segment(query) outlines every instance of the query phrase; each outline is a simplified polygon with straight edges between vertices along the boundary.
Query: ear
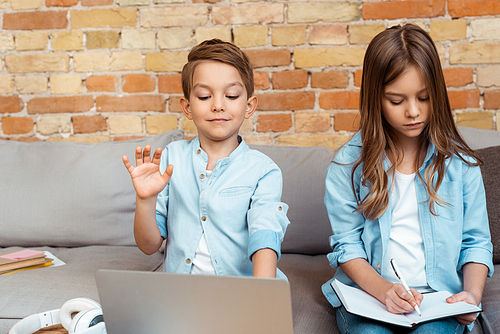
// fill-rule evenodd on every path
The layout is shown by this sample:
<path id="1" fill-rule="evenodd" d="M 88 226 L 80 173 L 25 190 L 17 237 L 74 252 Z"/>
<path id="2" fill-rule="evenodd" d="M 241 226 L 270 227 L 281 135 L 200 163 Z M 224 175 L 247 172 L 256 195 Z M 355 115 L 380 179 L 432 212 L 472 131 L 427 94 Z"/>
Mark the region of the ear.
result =
<path id="1" fill-rule="evenodd" d="M 254 113 L 256 109 L 258 104 L 258 100 L 256 96 L 252 95 L 247 101 L 247 105 L 245 113 L 245 118 L 248 119 Z"/>
<path id="2" fill-rule="evenodd" d="M 184 97 L 183 96 L 180 100 L 180 102 L 181 108 L 185 116 L 190 120 L 192 120 L 192 117 L 190 108 L 190 104 L 188 100 Z"/>

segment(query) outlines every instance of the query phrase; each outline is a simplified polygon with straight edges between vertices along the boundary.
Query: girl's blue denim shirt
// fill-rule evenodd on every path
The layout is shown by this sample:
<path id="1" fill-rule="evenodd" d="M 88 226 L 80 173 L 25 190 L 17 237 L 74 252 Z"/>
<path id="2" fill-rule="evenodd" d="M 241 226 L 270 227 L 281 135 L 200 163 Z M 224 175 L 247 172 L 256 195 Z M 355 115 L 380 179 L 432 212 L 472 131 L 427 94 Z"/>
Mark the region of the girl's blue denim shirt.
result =
<path id="1" fill-rule="evenodd" d="M 160 168 L 162 174 L 169 163 L 174 166 L 173 174 L 166 188 L 158 195 L 156 209 L 157 224 L 163 238 L 167 239 L 163 271 L 179 273 L 190 273 L 193 258 L 203 232 L 209 247 L 213 264 L 217 275 L 252 276 L 252 266 L 251 257 L 257 250 L 265 248 L 273 249 L 280 258 L 281 252 L 281 244 L 289 221 L 286 215 L 289 206 L 281 202 L 282 188 L 282 175 L 278 166 L 267 156 L 255 150 L 251 150 L 239 136 L 240 143 L 230 156 L 217 161 L 211 176 L 207 182 L 206 171 L 208 156 L 200 146 L 199 139 L 177 141 L 168 145 L 162 154 Z M 277 277 L 286 278 L 278 269 Z"/>
<path id="2" fill-rule="evenodd" d="M 470 166 L 456 156 L 446 160 L 446 173 L 437 195 L 442 200 L 451 205 L 434 205 L 437 216 L 432 215 L 429 209 L 428 194 L 422 182 L 417 178 L 416 187 L 421 227 L 423 236 L 427 282 L 431 288 L 437 291 L 445 290 L 453 294 L 463 291 L 462 266 L 469 262 L 482 263 L 489 268 L 488 278 L 493 274 L 492 247 L 486 207 L 485 192 L 480 168 Z M 327 255 L 331 267 L 337 268 L 334 278 L 348 285 L 357 286 L 342 271 L 338 264 L 357 258 L 365 258 L 378 273 L 382 272 L 382 261 L 390 236 L 391 220 L 391 202 L 383 215 L 374 220 L 368 220 L 362 214 L 353 211 L 357 208 L 356 196 L 359 202 L 367 195 L 369 188 L 361 184 L 362 164 L 354 172 L 354 193 L 351 183 L 352 164 L 360 157 L 362 144 L 360 131 L 346 144 L 342 147 L 329 167 L 326 176 L 326 188 L 325 201 L 333 233 L 329 240 L 333 251 Z M 341 305 L 330 284 L 333 279 L 322 286 L 323 293 L 334 308 Z M 432 161 L 435 146 L 430 144 L 423 165 L 418 171 L 423 178 L 425 169 Z M 388 170 L 390 163 L 386 157 L 383 167 Z"/>

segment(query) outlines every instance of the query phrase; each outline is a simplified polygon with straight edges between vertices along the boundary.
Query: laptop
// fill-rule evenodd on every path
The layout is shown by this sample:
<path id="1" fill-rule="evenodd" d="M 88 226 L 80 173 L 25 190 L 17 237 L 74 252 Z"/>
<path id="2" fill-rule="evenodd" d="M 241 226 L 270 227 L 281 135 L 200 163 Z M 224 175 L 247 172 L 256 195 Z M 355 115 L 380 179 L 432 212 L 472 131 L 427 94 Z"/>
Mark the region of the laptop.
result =
<path id="1" fill-rule="evenodd" d="M 246 334 L 288 334 L 293 333 L 293 328 L 290 289 L 288 282 L 278 279 L 243 277 L 195 275 L 134 271 L 98 270 L 95 275 L 106 328 L 108 334 L 151 334 L 164 333 L 187 334 Z"/>

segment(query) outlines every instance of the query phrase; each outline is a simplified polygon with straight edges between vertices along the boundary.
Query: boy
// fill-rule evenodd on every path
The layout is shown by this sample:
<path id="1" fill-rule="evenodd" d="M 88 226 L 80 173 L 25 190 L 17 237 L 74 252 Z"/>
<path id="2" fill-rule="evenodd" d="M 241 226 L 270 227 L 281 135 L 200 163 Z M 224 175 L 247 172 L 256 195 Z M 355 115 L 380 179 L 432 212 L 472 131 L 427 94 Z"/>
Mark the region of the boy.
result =
<path id="1" fill-rule="evenodd" d="M 277 268 L 277 262 L 280 256 L 280 245 L 289 222 L 286 216 L 288 206 L 281 202 L 282 178 L 280 169 L 272 160 L 260 152 L 250 149 L 238 134 L 243 121 L 252 115 L 257 105 L 257 99 L 254 95 L 253 70 L 248 57 L 233 44 L 214 39 L 202 43 L 191 50 L 188 60 L 182 71 L 182 84 L 184 96 L 181 100 L 181 107 L 186 117 L 193 121 L 198 131 L 198 136 L 192 141 L 184 140 L 171 143 L 163 150 L 157 148 L 151 160 L 149 146 L 136 148 L 136 168 L 124 156 L 123 161 L 130 174 L 137 194 L 134 227 L 134 235 L 138 246 L 145 254 L 152 254 L 159 249 L 164 239 L 167 239 L 164 263 L 164 272 L 269 277 L 284 276 Z"/>

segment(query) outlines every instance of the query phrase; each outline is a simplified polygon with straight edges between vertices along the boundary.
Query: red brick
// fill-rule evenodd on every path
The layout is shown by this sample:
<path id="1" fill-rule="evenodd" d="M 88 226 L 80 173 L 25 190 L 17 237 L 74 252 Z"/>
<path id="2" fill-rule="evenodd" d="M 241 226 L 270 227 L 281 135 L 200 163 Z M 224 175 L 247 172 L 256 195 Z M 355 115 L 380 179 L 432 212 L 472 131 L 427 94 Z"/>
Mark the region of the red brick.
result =
<path id="1" fill-rule="evenodd" d="M 37 11 L 33 12 L 3 13 L 3 29 L 8 30 L 35 30 L 64 29 L 68 28 L 67 11 Z"/>
<path id="2" fill-rule="evenodd" d="M 258 132 L 281 132 L 289 130 L 292 126 L 292 118 L 290 114 L 272 114 L 270 115 L 259 115 L 257 122 L 257 128 L 256 126 Z"/>
<path id="3" fill-rule="evenodd" d="M 500 109 L 500 90 L 488 90 L 484 92 L 484 108 L 487 109 Z"/>
<path id="4" fill-rule="evenodd" d="M 411 18 L 424 18 L 442 16 L 445 14 L 445 0 L 410 0 L 406 1 L 390 1 L 368 2 L 364 2 L 362 6 L 362 16 L 364 20 L 379 19 L 388 19 Z"/>
<path id="5" fill-rule="evenodd" d="M 168 101 L 169 111 L 178 113 L 182 112 L 181 105 L 180 107 L 180 102 L 181 96 L 170 96 Z"/>
<path id="6" fill-rule="evenodd" d="M 183 94 L 181 78 L 181 74 L 168 74 L 166 75 L 159 75 L 158 78 L 158 90 L 160 93 L 175 94 Z"/>
<path id="7" fill-rule="evenodd" d="M 257 96 L 259 101 L 257 106 L 258 110 L 270 111 L 275 110 L 275 111 L 292 110 L 300 110 L 313 109 L 315 101 L 315 94 L 312 92 L 287 92 L 283 93 L 278 93 L 262 94 Z"/>
<path id="8" fill-rule="evenodd" d="M 111 5 L 113 4 L 113 0 L 81 0 L 81 5 L 84 6 L 98 6 Z"/>
<path id="9" fill-rule="evenodd" d="M 453 18 L 468 16 L 496 15 L 500 14 L 500 2 L 497 0 L 448 0 L 448 9 L 449 15 Z"/>
<path id="10" fill-rule="evenodd" d="M 480 107 L 479 106 L 480 94 L 479 90 L 460 90 L 456 91 L 450 91 L 448 92 L 450 103 L 452 109 L 476 108 Z"/>
<path id="11" fill-rule="evenodd" d="M 283 66 L 289 65 L 291 62 L 291 54 L 289 50 L 285 49 L 280 49 L 276 50 L 246 50 L 244 51 L 249 58 L 254 68 L 262 67 Z"/>
<path id="12" fill-rule="evenodd" d="M 340 71 L 332 70 L 327 72 L 320 72 L 312 73 L 311 78 L 311 87 L 314 88 L 326 89 L 345 88 L 348 86 L 348 70 Z"/>
<path id="13" fill-rule="evenodd" d="M 87 78 L 86 81 L 87 91 L 92 92 L 115 92 L 117 87 L 118 82 L 118 78 L 113 75 L 96 75 Z"/>
<path id="14" fill-rule="evenodd" d="M 268 72 L 254 72 L 254 89 L 257 90 L 266 90 L 270 88 L 270 83 L 269 76 Z"/>
<path id="15" fill-rule="evenodd" d="M 359 92 L 326 92 L 320 94 L 319 101 L 319 105 L 321 109 L 359 109 Z"/>
<path id="16" fill-rule="evenodd" d="M 25 137 L 13 138 L 9 138 L 9 140 L 20 142 L 30 143 L 34 142 L 38 142 L 42 140 L 38 138 L 33 136 L 29 136 L 31 137 Z"/>
<path id="17" fill-rule="evenodd" d="M 94 105 L 94 101 L 92 96 L 84 95 L 79 96 L 59 97 L 53 97 L 33 98 L 28 102 L 27 107 L 28 114 L 35 114 L 58 113 L 70 113 L 85 112 L 90 110 Z"/>
<path id="18" fill-rule="evenodd" d="M 51 6 L 62 7 L 67 7 L 74 6 L 78 4 L 79 0 L 45 0 L 45 3 L 47 7 L 53 7 Z"/>
<path id="19" fill-rule="evenodd" d="M 34 123 L 32 118 L 24 117 L 6 117 L 1 120 L 3 133 L 6 134 L 23 134 L 30 133 L 34 128 Z"/>
<path id="20" fill-rule="evenodd" d="M 362 79 L 362 72 L 364 72 L 360 69 L 361 70 L 356 70 L 354 74 L 354 83 L 355 87 L 361 87 Z"/>
<path id="21" fill-rule="evenodd" d="M 16 113 L 21 111 L 24 107 L 24 103 L 20 97 L 16 96 L 0 96 L 0 113 Z"/>
<path id="22" fill-rule="evenodd" d="M 334 115 L 334 130 L 337 131 L 356 131 L 360 129 L 360 114 L 358 113 L 339 113 Z"/>
<path id="23" fill-rule="evenodd" d="M 278 90 L 297 89 L 306 87 L 308 83 L 308 72 L 305 70 L 289 70 L 291 71 L 275 72 L 272 75 L 272 80 L 273 88 Z"/>
<path id="24" fill-rule="evenodd" d="M 144 138 L 144 136 L 117 136 L 119 137 L 114 137 L 113 141 L 126 141 L 133 140 L 137 139 Z"/>
<path id="25" fill-rule="evenodd" d="M 457 87 L 464 86 L 474 81 L 473 76 L 473 72 L 472 68 L 444 68 L 443 72 L 446 84 L 449 87 Z"/>
<path id="26" fill-rule="evenodd" d="M 106 112 L 117 111 L 121 112 L 128 111 L 154 111 L 165 112 L 166 104 L 165 98 L 161 95 L 134 95 L 132 96 L 124 96 L 120 97 L 114 96 L 100 96 L 96 97 L 96 104 L 98 112 Z"/>
<path id="27" fill-rule="evenodd" d="M 73 125 L 73 129 L 74 133 L 93 133 L 101 131 L 107 131 L 107 123 L 106 118 L 100 115 L 96 116 L 74 116 L 72 119 Z"/>
<path id="28" fill-rule="evenodd" d="M 150 75 L 146 74 L 125 74 L 122 79 L 123 81 L 123 91 L 126 92 L 132 93 L 147 92 L 151 92 L 155 90 L 156 86 L 156 82 L 155 78 Z"/>

